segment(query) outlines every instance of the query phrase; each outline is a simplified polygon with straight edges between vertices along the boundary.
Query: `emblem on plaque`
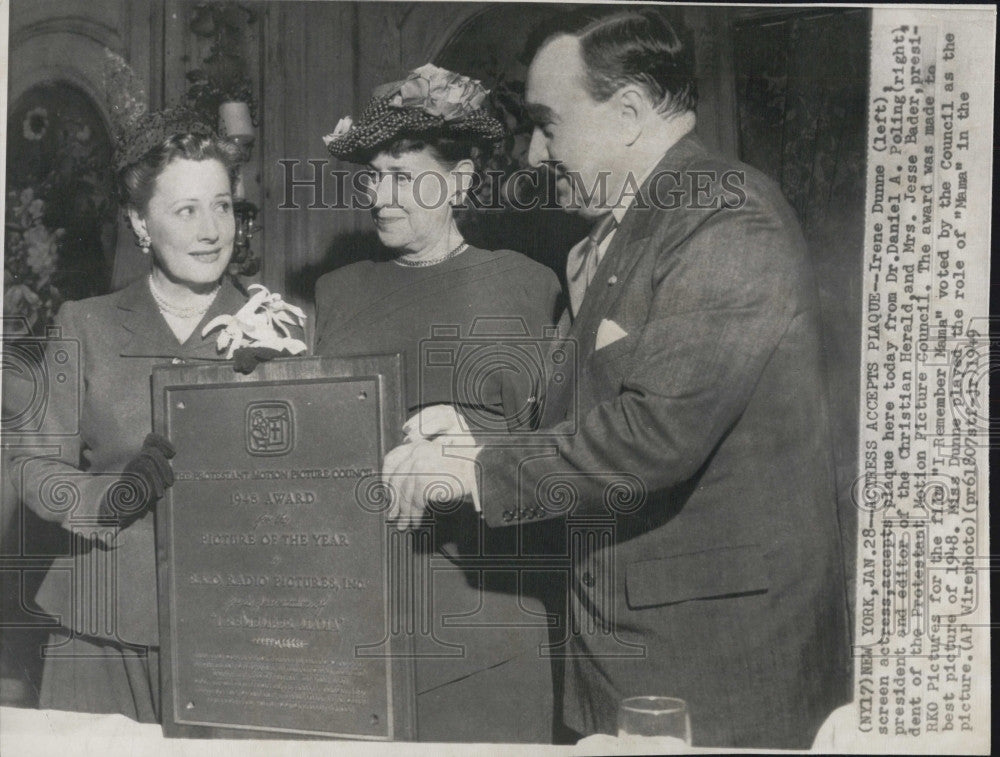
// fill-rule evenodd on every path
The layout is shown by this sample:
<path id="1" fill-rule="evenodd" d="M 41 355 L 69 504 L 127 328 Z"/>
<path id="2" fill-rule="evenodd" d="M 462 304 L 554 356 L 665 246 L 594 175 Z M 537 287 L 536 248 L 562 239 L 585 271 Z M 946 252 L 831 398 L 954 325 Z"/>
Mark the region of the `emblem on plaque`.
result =
<path id="1" fill-rule="evenodd" d="M 279 400 L 252 402 L 246 406 L 246 450 L 253 455 L 264 456 L 285 454 L 291 451 L 293 445 L 294 425 L 294 417 L 290 403 Z"/>

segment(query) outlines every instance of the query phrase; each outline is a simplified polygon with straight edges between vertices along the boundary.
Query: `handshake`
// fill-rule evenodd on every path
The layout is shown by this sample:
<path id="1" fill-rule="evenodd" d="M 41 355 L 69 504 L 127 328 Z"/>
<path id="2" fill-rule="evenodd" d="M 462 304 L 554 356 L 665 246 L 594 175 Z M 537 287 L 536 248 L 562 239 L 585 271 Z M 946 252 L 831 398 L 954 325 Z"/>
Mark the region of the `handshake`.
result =
<path id="1" fill-rule="evenodd" d="M 429 507 L 471 499 L 478 506 L 478 497 L 475 460 L 481 448 L 477 443 L 465 418 L 452 405 L 433 405 L 425 408 L 410 418 L 403 427 L 404 442 L 386 455 L 381 476 L 392 501 L 388 516 L 401 531 L 420 523 Z M 125 468 L 119 481 L 111 486 L 100 503 L 100 515 L 116 518 L 122 528 L 141 516 L 161 498 L 174 481 L 170 460 L 176 452 L 167 438 L 151 433 L 146 438 L 140 452 Z"/>
<path id="2" fill-rule="evenodd" d="M 388 517 L 395 522 L 397 529 L 402 530 L 415 526 L 422 520 L 429 508 L 447 503 L 471 499 L 478 509 L 478 488 L 475 461 L 482 447 L 476 441 L 465 418 L 452 405 L 433 405 L 425 408 L 414 415 L 403 426 L 404 442 L 389 452 L 383 461 L 382 480 L 389 494 L 391 502 Z"/>

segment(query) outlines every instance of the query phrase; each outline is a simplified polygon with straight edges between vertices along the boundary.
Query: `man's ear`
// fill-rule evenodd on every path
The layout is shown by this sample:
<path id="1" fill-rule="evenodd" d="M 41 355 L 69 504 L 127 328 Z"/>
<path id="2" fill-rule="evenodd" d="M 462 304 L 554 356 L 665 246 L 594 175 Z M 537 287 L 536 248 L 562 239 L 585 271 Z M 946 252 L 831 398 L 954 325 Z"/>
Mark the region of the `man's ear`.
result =
<path id="1" fill-rule="evenodd" d="M 145 221 L 137 209 L 130 207 L 127 210 L 128 217 L 133 231 L 138 238 L 148 237 L 148 233 Z"/>
<path id="2" fill-rule="evenodd" d="M 475 177 L 475 166 L 472 160 L 468 159 L 463 159 L 457 163 L 451 172 L 455 186 L 451 187 L 453 204 L 460 205 L 466 201 L 468 193 L 472 190 Z"/>
<path id="3" fill-rule="evenodd" d="M 651 105 L 646 95 L 638 87 L 626 86 L 615 95 L 617 108 L 617 114 L 619 118 L 622 136 L 626 145 L 632 145 L 642 133 L 648 116 L 651 109 Z"/>

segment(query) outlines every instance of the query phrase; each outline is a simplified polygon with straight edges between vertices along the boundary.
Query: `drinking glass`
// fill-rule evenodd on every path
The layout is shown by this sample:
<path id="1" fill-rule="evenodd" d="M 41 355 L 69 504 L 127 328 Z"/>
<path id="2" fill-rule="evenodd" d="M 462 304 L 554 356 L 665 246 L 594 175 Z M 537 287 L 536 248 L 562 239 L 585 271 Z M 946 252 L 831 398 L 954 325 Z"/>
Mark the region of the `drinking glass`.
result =
<path id="1" fill-rule="evenodd" d="M 618 709 L 618 737 L 655 737 L 659 743 L 665 746 L 673 742 L 677 747 L 690 746 L 692 742 L 690 718 L 687 706 L 684 700 L 677 698 L 657 696 L 636 696 L 622 700 Z"/>

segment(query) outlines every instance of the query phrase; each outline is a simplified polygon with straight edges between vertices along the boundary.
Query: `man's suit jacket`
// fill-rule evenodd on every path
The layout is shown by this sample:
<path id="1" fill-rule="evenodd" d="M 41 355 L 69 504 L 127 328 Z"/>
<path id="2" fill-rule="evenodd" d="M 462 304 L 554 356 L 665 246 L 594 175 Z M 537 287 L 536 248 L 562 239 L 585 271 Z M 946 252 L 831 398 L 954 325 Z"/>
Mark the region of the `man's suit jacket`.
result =
<path id="1" fill-rule="evenodd" d="M 208 312 L 185 343 L 180 344 L 160 314 L 144 278 L 115 293 L 64 304 L 55 319 L 61 338 L 79 347 L 79 364 L 67 363 L 67 369 L 78 373 L 71 385 L 80 387 L 79 396 L 49 403 L 41 432 L 13 457 L 12 468 L 24 504 L 45 519 L 57 521 L 81 535 L 68 560 L 60 558 L 46 576 L 35 601 L 41 608 L 58 617 L 62 625 L 84 635 L 105 638 L 120 643 L 158 646 L 155 546 L 152 511 L 123 528 L 107 548 L 89 536 L 101 500 L 109 486 L 117 481 L 126 464 L 137 454 L 152 426 L 150 377 L 154 366 L 173 362 L 222 360 L 216 346 L 217 331 L 203 339 L 201 327 L 217 315 L 235 313 L 247 300 L 227 279 Z"/>
<path id="2" fill-rule="evenodd" d="M 479 456 L 483 517 L 493 527 L 562 517 L 572 566 L 570 639 L 556 653 L 568 656 L 565 722 L 583 733 L 614 732 L 617 704 L 630 695 L 675 695 L 689 702 L 696 745 L 807 748 L 824 717 L 848 697 L 849 673 L 846 604 L 820 351 L 818 300 L 803 238 L 793 213 L 772 182 L 747 166 L 713 156 L 690 134 L 668 150 L 619 226 L 568 335 L 576 346 L 577 369 L 550 385 L 541 433 L 487 444 Z"/>

